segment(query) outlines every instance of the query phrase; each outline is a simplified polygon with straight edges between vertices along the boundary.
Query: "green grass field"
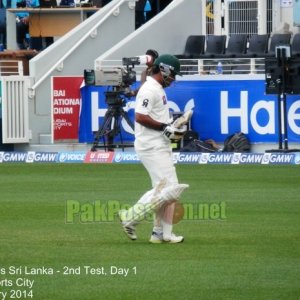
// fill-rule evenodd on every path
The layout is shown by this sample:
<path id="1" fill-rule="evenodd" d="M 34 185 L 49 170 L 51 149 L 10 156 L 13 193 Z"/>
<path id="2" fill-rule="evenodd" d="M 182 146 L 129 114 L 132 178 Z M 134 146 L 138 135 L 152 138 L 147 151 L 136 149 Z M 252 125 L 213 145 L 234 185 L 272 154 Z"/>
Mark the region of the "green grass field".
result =
<path id="1" fill-rule="evenodd" d="M 174 231 L 185 236 L 185 243 L 175 245 L 166 244 L 154 245 L 148 243 L 152 227 L 150 222 L 143 222 L 138 228 L 138 241 L 132 242 L 124 235 L 117 220 L 112 221 L 91 219 L 91 209 L 96 202 L 133 204 L 150 186 L 148 176 L 141 165 L 45 164 L 2 164 L 0 171 L 0 299 L 10 299 L 14 296 L 20 299 L 85 299 L 121 299 L 281 299 L 300 299 L 300 171 L 298 166 L 226 165 L 177 165 L 180 182 L 190 184 L 190 188 L 183 194 L 182 203 L 196 207 L 200 204 L 211 205 L 226 204 L 221 219 L 210 214 L 203 219 L 196 213 L 177 224 Z M 79 204 L 82 214 L 74 214 L 73 222 L 66 223 L 70 202 Z M 25 266 L 31 272 L 40 268 L 52 268 L 54 274 L 43 275 L 25 274 Z M 130 269 L 128 275 L 110 274 L 111 266 Z M 29 280 L 34 281 L 31 290 L 27 285 Z M 105 274 L 90 274 L 94 271 L 101 273 L 104 269 Z"/>

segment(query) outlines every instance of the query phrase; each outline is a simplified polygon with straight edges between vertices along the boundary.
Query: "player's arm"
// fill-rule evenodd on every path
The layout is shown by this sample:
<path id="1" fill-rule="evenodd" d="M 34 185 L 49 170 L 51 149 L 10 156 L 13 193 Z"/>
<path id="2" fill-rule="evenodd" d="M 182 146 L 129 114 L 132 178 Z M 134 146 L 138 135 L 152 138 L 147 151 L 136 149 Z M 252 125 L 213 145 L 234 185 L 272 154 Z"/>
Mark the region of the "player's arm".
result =
<path id="1" fill-rule="evenodd" d="M 151 129 L 161 131 L 163 136 L 167 138 L 169 140 L 179 140 L 182 138 L 186 131 L 186 125 L 181 128 L 176 128 L 171 124 L 165 124 L 157 121 L 153 119 L 148 115 L 145 115 L 140 113 L 136 113 L 136 122 L 137 122 L 143 126 L 144 126 Z"/>
<path id="2" fill-rule="evenodd" d="M 154 130 L 163 131 L 164 129 L 168 124 L 165 124 L 157 121 L 152 118 L 148 115 L 139 113 L 136 112 L 135 117 L 136 122 L 142 125 L 143 126 Z"/>

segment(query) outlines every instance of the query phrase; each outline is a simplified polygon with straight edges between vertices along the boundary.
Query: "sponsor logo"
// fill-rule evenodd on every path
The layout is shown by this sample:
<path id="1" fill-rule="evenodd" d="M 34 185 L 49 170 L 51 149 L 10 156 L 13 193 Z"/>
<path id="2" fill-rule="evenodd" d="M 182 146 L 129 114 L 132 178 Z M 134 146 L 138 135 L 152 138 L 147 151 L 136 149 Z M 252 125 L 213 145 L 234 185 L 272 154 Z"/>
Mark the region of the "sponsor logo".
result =
<path id="1" fill-rule="evenodd" d="M 295 159 L 295 154 L 271 153 L 212 153 L 202 153 L 199 162 L 201 164 L 224 164 L 228 163 L 235 164 L 291 164 L 296 163 L 300 164 L 300 157 Z"/>
<path id="2" fill-rule="evenodd" d="M 300 164 L 300 153 L 296 153 L 298 154 L 295 154 L 295 158 L 294 163 L 296 164 Z"/>
<path id="3" fill-rule="evenodd" d="M 27 157 L 27 153 L 25 152 L 0 152 L 0 162 L 25 162 Z"/>
<path id="4" fill-rule="evenodd" d="M 262 160 L 262 164 L 269 164 L 271 153 L 265 153 Z"/>
<path id="5" fill-rule="evenodd" d="M 134 152 L 116 152 L 114 158 L 114 162 L 121 163 L 131 163 L 138 162 L 140 161 L 136 153 Z"/>
<path id="6" fill-rule="evenodd" d="M 3 161 L 4 153 L 6 152 L 0 152 L 0 163 L 4 162 Z"/>
<path id="7" fill-rule="evenodd" d="M 24 162 L 28 163 L 41 162 L 56 162 L 57 157 L 57 153 L 55 152 L 38 152 L 30 151 L 28 152 L 0 152 L 0 162 Z"/>
<path id="8" fill-rule="evenodd" d="M 114 152 L 110 152 L 91 151 L 87 152 L 84 162 L 87 163 L 112 163 L 114 156 Z"/>
<path id="9" fill-rule="evenodd" d="M 201 153 L 191 152 L 193 153 L 173 153 L 173 159 L 174 163 L 197 163 L 199 162 L 201 157 Z"/>
<path id="10" fill-rule="evenodd" d="M 56 162 L 57 158 L 57 152 L 28 152 L 29 156 L 29 160 L 28 157 L 27 155 L 26 163 L 27 162 Z"/>
<path id="11" fill-rule="evenodd" d="M 85 160 L 86 152 L 60 152 L 58 156 L 58 162 L 64 163 L 69 162 L 83 162 Z"/>
<path id="12" fill-rule="evenodd" d="M 199 162 L 201 164 L 219 164 L 232 163 L 233 159 L 233 154 L 231 153 L 202 153 Z"/>
<path id="13" fill-rule="evenodd" d="M 264 154 L 251 154 L 247 153 L 249 154 L 241 154 L 240 157 L 240 163 L 247 164 L 261 164 L 263 160 Z"/>
<path id="14" fill-rule="evenodd" d="M 254 154 L 248 153 L 234 153 L 233 155 L 232 164 L 262 164 L 263 162 L 264 154 L 260 154 L 258 153 Z"/>
<path id="15" fill-rule="evenodd" d="M 35 152 L 30 151 L 27 153 L 26 162 L 27 163 L 33 163 L 35 158 Z"/>
<path id="16" fill-rule="evenodd" d="M 71 162 L 100 163 L 136 163 L 141 162 L 135 152 L 112 152 L 96 151 L 94 152 L 90 151 L 86 153 L 84 152 L 37 152 L 33 151 L 25 152 L 2 152 L 0 154 L 0 163 L 24 162 L 27 163 L 58 162 L 62 163 Z M 219 152 L 215 153 L 178 153 L 173 153 L 173 159 L 174 163 L 198 164 L 300 164 L 300 153 L 223 153 Z"/>
<path id="17" fill-rule="evenodd" d="M 234 164 L 239 164 L 240 162 L 240 157 L 241 153 L 234 153 L 232 159 L 231 163 Z"/>
<path id="18" fill-rule="evenodd" d="M 202 164 L 207 164 L 208 163 L 209 153 L 202 153 L 200 159 L 199 163 Z"/>
<path id="19" fill-rule="evenodd" d="M 295 154 L 274 153 L 265 153 L 262 160 L 262 164 L 291 164 L 293 163 L 295 158 Z"/>
<path id="20" fill-rule="evenodd" d="M 54 130 L 59 130 L 63 127 L 72 127 L 72 122 L 69 122 L 65 119 L 56 119 L 54 123 Z"/>

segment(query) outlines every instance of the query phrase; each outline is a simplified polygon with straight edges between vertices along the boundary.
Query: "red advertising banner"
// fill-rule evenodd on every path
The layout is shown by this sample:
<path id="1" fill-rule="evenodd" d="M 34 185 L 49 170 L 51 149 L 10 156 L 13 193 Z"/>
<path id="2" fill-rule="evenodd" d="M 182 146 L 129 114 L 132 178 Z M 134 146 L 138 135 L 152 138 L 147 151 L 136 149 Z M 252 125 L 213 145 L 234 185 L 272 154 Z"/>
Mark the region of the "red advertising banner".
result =
<path id="1" fill-rule="evenodd" d="M 92 152 L 94 151 L 90 151 L 88 152 L 87 153 L 84 162 L 85 163 L 112 163 L 114 156 L 114 152 L 108 152 L 98 151 Z"/>
<path id="2" fill-rule="evenodd" d="M 53 131 L 54 141 L 77 141 L 78 139 L 79 118 L 80 110 L 81 97 L 80 92 L 80 88 L 83 82 L 83 77 L 80 76 L 76 77 L 53 77 L 52 82 L 52 88 L 53 86 L 52 94 L 53 116 Z"/>

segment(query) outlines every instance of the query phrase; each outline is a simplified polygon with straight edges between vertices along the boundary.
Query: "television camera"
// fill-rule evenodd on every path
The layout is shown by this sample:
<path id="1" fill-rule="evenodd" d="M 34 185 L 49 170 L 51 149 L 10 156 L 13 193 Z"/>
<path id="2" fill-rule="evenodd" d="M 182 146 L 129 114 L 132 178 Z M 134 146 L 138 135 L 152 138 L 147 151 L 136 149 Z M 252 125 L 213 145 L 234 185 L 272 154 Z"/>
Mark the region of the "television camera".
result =
<path id="1" fill-rule="evenodd" d="M 300 61 L 298 57 L 292 55 L 290 45 L 279 45 L 275 47 L 276 57 L 268 58 L 265 59 L 265 76 L 266 94 L 277 94 L 278 136 L 278 149 L 266 150 L 266 152 L 300 152 L 300 149 L 289 149 L 288 142 L 288 125 L 287 102 L 287 94 L 300 94 Z"/>
<path id="2" fill-rule="evenodd" d="M 125 106 L 125 101 L 124 97 L 130 98 L 132 95 L 130 86 L 136 82 L 136 73 L 134 69 L 135 65 L 145 64 L 152 58 L 147 55 L 142 56 L 132 57 L 124 57 L 122 60 L 123 67 L 109 67 L 101 68 L 97 70 L 84 70 L 85 85 L 104 86 L 111 87 L 111 90 L 105 92 L 106 100 L 107 105 L 120 105 Z"/>
<path id="3" fill-rule="evenodd" d="M 122 147 L 124 147 L 121 134 L 120 124 L 123 117 L 132 129 L 134 129 L 134 125 L 123 108 L 126 104 L 126 98 L 130 98 L 132 95 L 132 91 L 130 86 L 136 82 L 136 73 L 134 69 L 135 65 L 145 64 L 149 62 L 152 56 L 144 55 L 145 56 L 129 57 L 122 58 L 123 67 L 108 67 L 95 70 L 90 70 L 88 69 L 84 70 L 84 76 L 85 84 L 91 86 L 105 86 L 109 88 L 105 93 L 105 101 L 108 106 L 108 108 L 104 118 L 104 122 L 97 132 L 95 134 L 95 139 L 91 151 L 95 151 L 98 146 L 100 137 L 107 138 L 109 150 L 117 146 L 113 144 L 113 140 L 116 135 L 120 133 Z M 106 149 L 105 142 L 105 138 L 104 141 L 104 146 Z"/>

